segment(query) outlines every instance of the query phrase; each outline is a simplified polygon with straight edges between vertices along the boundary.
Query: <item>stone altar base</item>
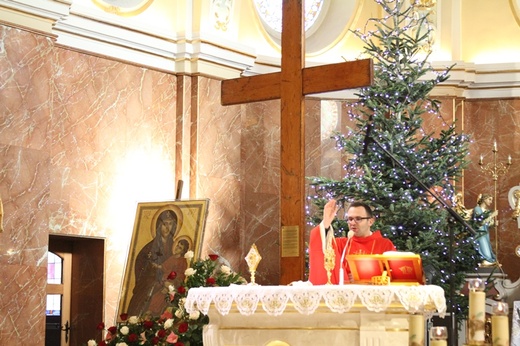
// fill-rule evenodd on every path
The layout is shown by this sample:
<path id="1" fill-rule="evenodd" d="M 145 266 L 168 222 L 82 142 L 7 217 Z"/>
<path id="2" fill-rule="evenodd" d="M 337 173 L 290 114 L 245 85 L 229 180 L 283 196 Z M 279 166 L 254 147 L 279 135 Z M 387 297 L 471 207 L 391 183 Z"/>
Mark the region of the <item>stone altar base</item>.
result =
<path id="1" fill-rule="evenodd" d="M 204 328 L 203 339 L 205 346 L 276 346 L 323 345 L 398 346 L 409 345 L 409 331 L 413 329 L 415 336 L 419 331 L 424 334 L 425 320 L 435 312 L 444 315 L 446 310 L 444 292 L 439 286 L 414 286 L 327 285 L 302 287 L 280 286 L 239 286 L 190 289 L 185 306 L 188 312 L 197 310 L 209 316 L 210 323 Z M 410 315 L 416 313 L 419 306 L 423 319 L 422 325 L 410 326 Z M 425 344 L 423 339 L 418 346 Z"/>
<path id="2" fill-rule="evenodd" d="M 280 345 L 303 345 L 307 344 L 324 345 L 402 346 L 408 344 L 409 330 L 408 313 L 375 313 L 367 311 L 361 311 L 338 314 L 327 311 L 317 311 L 311 316 L 302 315 L 298 312 L 286 313 L 281 316 L 269 316 L 263 311 L 250 316 L 244 316 L 235 310 L 224 317 L 214 310 L 209 312 L 210 324 L 204 327 L 204 346 L 218 346 L 244 345 L 251 346 Z"/>

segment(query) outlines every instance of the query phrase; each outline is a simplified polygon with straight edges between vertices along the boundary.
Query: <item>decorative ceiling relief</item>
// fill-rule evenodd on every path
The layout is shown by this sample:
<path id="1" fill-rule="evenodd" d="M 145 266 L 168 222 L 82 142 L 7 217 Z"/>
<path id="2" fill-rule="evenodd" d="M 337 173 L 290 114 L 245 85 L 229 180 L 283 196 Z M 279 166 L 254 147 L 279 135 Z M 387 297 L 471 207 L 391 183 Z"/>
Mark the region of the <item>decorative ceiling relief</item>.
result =
<path id="1" fill-rule="evenodd" d="M 423 33 L 429 32 L 429 36 L 427 42 L 427 47 L 422 47 L 426 50 L 430 50 L 434 45 L 436 41 L 437 29 L 437 0 L 418 0 L 417 5 L 417 13 L 419 17 L 426 16 L 427 14 L 427 19 L 417 30 Z"/>
<path id="2" fill-rule="evenodd" d="M 234 1 L 232 0 L 212 0 L 211 5 L 211 15 L 214 21 L 214 25 L 215 29 L 223 31 L 227 31 L 230 20 L 231 19 L 232 9 Z"/>
<path id="3" fill-rule="evenodd" d="M 111 13 L 122 16 L 133 16 L 141 13 L 149 7 L 153 0 L 92 0 L 94 4 L 101 8 L 105 11 Z"/>

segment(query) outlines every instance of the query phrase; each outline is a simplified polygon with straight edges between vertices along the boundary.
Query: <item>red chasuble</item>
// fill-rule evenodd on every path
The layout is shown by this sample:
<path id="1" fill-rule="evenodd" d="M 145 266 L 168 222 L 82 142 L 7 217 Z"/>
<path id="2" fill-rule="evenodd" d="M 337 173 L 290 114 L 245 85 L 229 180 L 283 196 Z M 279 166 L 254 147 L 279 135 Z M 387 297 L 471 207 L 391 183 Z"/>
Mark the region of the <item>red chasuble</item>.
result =
<path id="1" fill-rule="evenodd" d="M 383 237 L 379 231 L 375 231 L 369 237 L 358 237 L 354 236 L 350 238 L 343 237 L 337 238 L 332 238 L 332 245 L 335 255 L 335 266 L 331 274 L 331 280 L 332 284 L 338 284 L 340 281 L 340 267 L 344 273 L 345 282 L 348 282 L 349 275 L 350 271 L 347 264 L 346 258 L 348 255 L 373 254 L 381 254 L 387 251 L 395 251 L 396 249 L 392 242 L 388 239 Z M 321 223 L 310 231 L 309 251 L 309 281 L 314 285 L 322 285 L 327 283 L 327 273 L 324 267 L 324 253 L 326 241 L 325 229 Z M 345 257 L 343 260 L 343 265 L 341 265 L 341 258 L 345 249 Z M 332 227 L 329 232 L 333 232 Z"/>

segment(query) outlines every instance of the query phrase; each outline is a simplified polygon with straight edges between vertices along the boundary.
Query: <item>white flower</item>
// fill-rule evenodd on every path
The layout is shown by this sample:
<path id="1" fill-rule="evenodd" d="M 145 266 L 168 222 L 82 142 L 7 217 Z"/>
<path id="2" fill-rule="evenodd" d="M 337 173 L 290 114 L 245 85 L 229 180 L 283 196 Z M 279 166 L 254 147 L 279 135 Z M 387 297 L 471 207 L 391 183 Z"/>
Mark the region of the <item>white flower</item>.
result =
<path id="1" fill-rule="evenodd" d="M 117 343 L 116 346 L 129 346 L 124 342 L 120 342 L 122 343 Z"/>
<path id="2" fill-rule="evenodd" d="M 167 319 L 164 324 L 164 328 L 167 329 L 171 328 L 173 325 L 174 320 L 172 319 Z"/>
<path id="3" fill-rule="evenodd" d="M 139 318 L 136 316 L 132 316 L 128 319 L 128 323 L 131 324 L 137 324 L 139 322 Z"/>
<path id="4" fill-rule="evenodd" d="M 227 275 L 231 274 L 231 270 L 228 266 L 224 265 L 221 266 L 221 271 L 222 273 Z"/>
<path id="5" fill-rule="evenodd" d="M 186 260 L 187 259 L 192 259 L 194 256 L 194 252 L 191 250 L 190 250 L 186 252 L 184 256 Z"/>
<path id="6" fill-rule="evenodd" d="M 121 334 L 126 335 L 129 333 L 129 328 L 126 326 L 122 326 L 120 330 Z"/>
<path id="7" fill-rule="evenodd" d="M 179 301 L 179 306 L 180 306 L 184 307 L 185 305 L 186 298 L 181 298 Z"/>
<path id="8" fill-rule="evenodd" d="M 182 309 L 177 309 L 174 314 L 175 314 L 176 317 L 180 319 L 182 318 L 183 314 L 183 313 Z"/>
<path id="9" fill-rule="evenodd" d="M 186 268 L 184 275 L 185 273 L 186 278 L 187 277 L 194 275 L 196 272 L 196 270 L 192 268 L 188 268 L 187 270 Z"/>
<path id="10" fill-rule="evenodd" d="M 199 317 L 200 316 L 200 312 L 197 310 L 190 312 L 189 317 L 192 320 L 197 320 Z"/>
<path id="11" fill-rule="evenodd" d="M 91 339 L 91 340 L 88 341 L 87 346 L 97 346 L 97 345 L 96 341 Z"/>
<path id="12" fill-rule="evenodd" d="M 169 285 L 168 287 L 169 293 L 174 293 L 175 291 L 175 287 L 173 285 Z"/>

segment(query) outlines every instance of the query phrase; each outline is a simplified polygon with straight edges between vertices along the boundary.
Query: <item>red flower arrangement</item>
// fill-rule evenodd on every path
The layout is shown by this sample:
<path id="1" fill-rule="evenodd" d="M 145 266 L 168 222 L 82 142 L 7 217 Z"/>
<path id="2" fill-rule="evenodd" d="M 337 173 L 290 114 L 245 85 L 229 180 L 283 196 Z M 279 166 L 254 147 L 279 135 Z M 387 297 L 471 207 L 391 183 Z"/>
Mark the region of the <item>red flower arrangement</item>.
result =
<path id="1" fill-rule="evenodd" d="M 147 316 L 134 316 L 130 317 L 125 313 L 120 315 L 121 322 L 107 329 L 105 339 L 98 344 L 95 340 L 89 340 L 87 346 L 198 346 L 202 346 L 202 334 L 203 326 L 209 322 L 209 318 L 205 315 L 195 312 L 189 313 L 185 310 L 184 303 L 190 288 L 201 287 L 228 286 L 232 284 L 245 284 L 246 280 L 226 266 L 220 263 L 218 254 L 210 254 L 207 259 L 195 261 L 185 272 L 185 281 L 177 287 L 170 286 L 166 299 L 169 305 L 164 313 L 159 317 Z M 177 272 L 171 272 L 167 278 L 173 281 L 177 276 Z M 193 260 L 193 251 L 188 251 L 185 256 L 189 260 Z M 97 325 L 97 330 L 105 330 L 104 322 Z"/>

